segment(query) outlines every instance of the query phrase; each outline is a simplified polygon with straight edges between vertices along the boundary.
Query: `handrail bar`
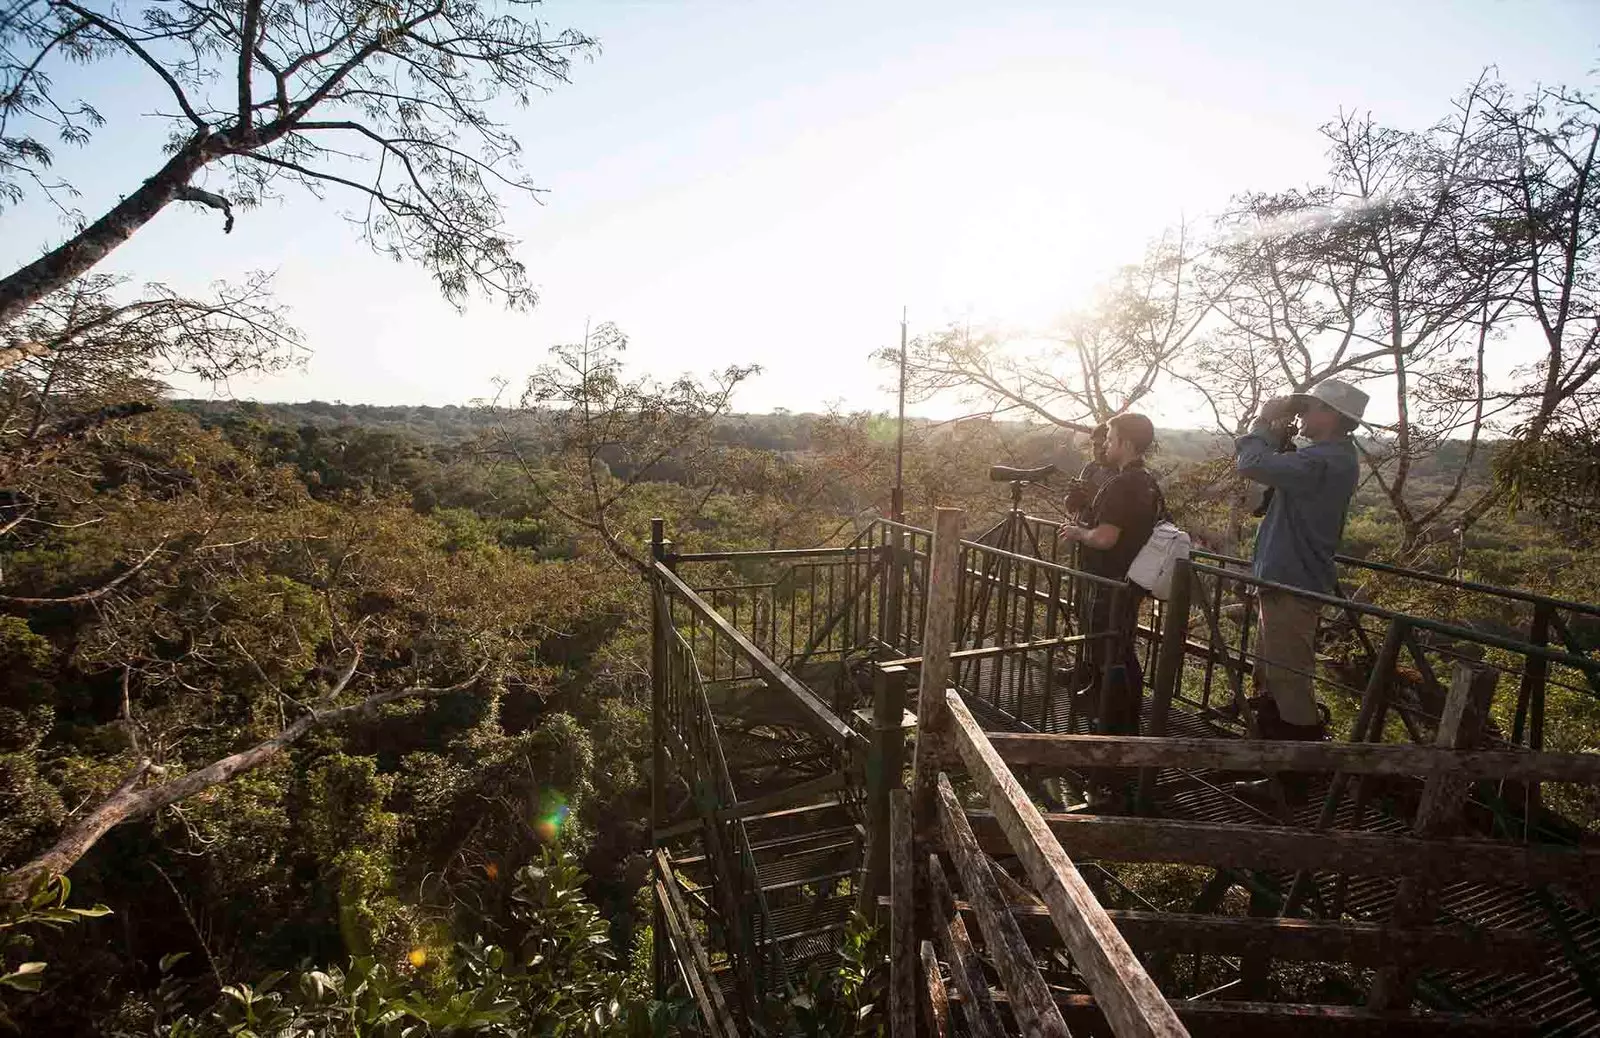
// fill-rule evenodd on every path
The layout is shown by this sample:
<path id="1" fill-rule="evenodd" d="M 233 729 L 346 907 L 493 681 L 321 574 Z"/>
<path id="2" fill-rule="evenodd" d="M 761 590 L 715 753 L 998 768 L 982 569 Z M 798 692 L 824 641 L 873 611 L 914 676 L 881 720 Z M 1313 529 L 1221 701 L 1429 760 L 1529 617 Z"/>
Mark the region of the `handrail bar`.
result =
<path id="1" fill-rule="evenodd" d="M 1600 674 L 1600 660 L 1522 642 L 1492 634 L 1396 611 L 1323 593 L 1256 578 L 1251 575 L 1191 561 L 1191 571 L 1248 584 L 1262 589 L 1284 592 L 1301 599 L 1356 612 L 1388 621 L 1400 620 L 1412 627 L 1550 662 L 1591 673 Z"/>
<path id="2" fill-rule="evenodd" d="M 735 646 L 768 685 L 786 692 L 799 706 L 808 725 L 818 734 L 841 748 L 864 750 L 866 739 L 841 719 L 814 693 L 797 679 L 781 668 L 661 561 L 652 562 L 654 575 L 661 580 L 716 630 L 717 634 Z"/>

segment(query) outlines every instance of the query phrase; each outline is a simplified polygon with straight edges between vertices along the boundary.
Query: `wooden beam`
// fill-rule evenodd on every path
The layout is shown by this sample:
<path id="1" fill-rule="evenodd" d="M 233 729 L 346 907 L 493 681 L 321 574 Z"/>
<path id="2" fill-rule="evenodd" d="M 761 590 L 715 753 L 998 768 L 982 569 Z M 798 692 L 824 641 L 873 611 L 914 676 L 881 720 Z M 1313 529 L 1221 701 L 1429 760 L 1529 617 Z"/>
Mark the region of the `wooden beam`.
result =
<path id="1" fill-rule="evenodd" d="M 655 855 L 657 878 L 655 882 L 656 894 L 674 946 L 678 949 L 679 961 L 704 1019 L 714 1038 L 738 1038 L 738 1032 L 719 985 L 714 981 L 707 955 L 689 923 L 690 917 L 677 886 L 670 860 L 663 850 L 657 849 Z"/>
<path id="2" fill-rule="evenodd" d="M 1127 862 L 1162 862 L 1273 870 L 1302 870 L 1373 875 L 1430 875 L 1440 883 L 1469 880 L 1537 886 L 1549 883 L 1566 883 L 1586 892 L 1600 888 L 1600 849 L 1515 844 L 1475 839 L 1424 840 L 1411 836 L 1352 831 L 1052 813 L 1042 817 L 1058 839 L 1078 857 Z M 996 854 L 1011 853 L 1006 832 L 991 812 L 969 812 L 970 822 L 984 848 Z"/>
<path id="3" fill-rule="evenodd" d="M 1006 764 L 1079 769 L 1107 767 L 1150 767 L 1194 770 L 1249 771 L 1345 772 L 1351 774 L 1461 778 L 1465 780 L 1543 780 L 1600 786 L 1600 753 L 1562 753 L 1519 750 L 1483 750 L 1391 743 L 1269 741 L 1221 738 L 1078 735 L 989 732 L 987 737 Z"/>
<path id="4" fill-rule="evenodd" d="M 1107 914 L 1131 946 L 1138 949 L 1235 956 L 1260 949 L 1273 957 L 1299 961 L 1344 962 L 1370 967 L 1396 963 L 1502 972 L 1539 971 L 1563 954 L 1557 939 L 1532 930 L 1446 926 L 1397 929 L 1384 924 L 1293 918 L 1268 918 L 1190 913 L 1108 910 Z M 1011 912 L 1031 944 L 1042 947 L 1059 939 L 1045 905 L 1011 904 Z M 968 902 L 957 901 L 957 910 L 969 913 L 973 910 Z"/>
<path id="5" fill-rule="evenodd" d="M 949 1015 L 949 1000 L 932 943 L 925 939 L 920 946 L 920 959 L 924 974 L 928 1031 L 935 1038 L 950 1038 L 952 1033 Z"/>
<path id="6" fill-rule="evenodd" d="M 1447 750 L 1462 750 L 1475 744 L 1481 736 L 1498 681 L 1498 672 L 1488 668 L 1475 668 L 1458 661 L 1453 670 L 1452 681 L 1436 734 L 1436 745 Z M 1436 775 L 1429 778 L 1424 787 L 1413 824 L 1414 835 L 1425 839 L 1455 833 L 1470 786 L 1469 780 L 1455 775 Z M 1404 927 L 1432 921 L 1437 914 L 1437 888 L 1429 876 L 1411 876 L 1401 880 L 1392 908 L 1390 925 Z M 1391 965 L 1377 971 L 1367 1001 L 1369 1009 L 1381 1010 L 1408 1006 L 1414 996 L 1417 970 Z"/>
<path id="7" fill-rule="evenodd" d="M 945 876 L 943 867 L 937 855 L 929 855 L 927 865 L 930 915 L 933 921 L 933 931 L 940 950 L 949 964 L 953 981 L 964 999 L 963 1012 L 968 1031 L 977 1038 L 1002 1038 L 1005 1033 L 994 1005 L 983 969 Z"/>
<path id="8" fill-rule="evenodd" d="M 975 781 L 988 797 L 997 824 L 1005 832 L 1009 848 L 1020 858 L 1065 943 L 1074 965 L 1103 1005 L 1119 1038 L 1142 1036 L 1180 1036 L 1186 1033 L 1174 1012 L 1124 940 L 1062 846 L 1051 833 L 1042 816 L 994 750 L 958 695 L 950 693 L 947 700 L 958 749 Z"/>
<path id="9" fill-rule="evenodd" d="M 962 511 L 958 509 L 937 508 L 930 556 L 922 642 L 925 658 L 919 674 L 917 714 L 918 719 L 913 772 L 913 810 L 922 831 L 930 832 L 937 828 L 936 783 L 940 752 L 947 741 L 944 693 L 948 683 L 950 643 L 954 634 L 955 600 L 959 585 L 958 568 Z"/>
<path id="10" fill-rule="evenodd" d="M 863 738 L 809 689 L 791 675 L 780 668 L 743 634 L 707 603 L 675 573 L 660 561 L 654 561 L 653 566 L 655 576 L 688 604 L 721 638 L 727 639 L 750 664 L 758 677 L 769 686 L 790 697 L 801 710 L 801 715 L 807 727 L 836 746 L 853 748 Z"/>
<path id="11" fill-rule="evenodd" d="M 1304 1004 L 1221 1001 L 1184 1001 L 1174 1005 L 1182 1021 L 1195 1038 L 1278 1038 L 1468 1038 L 1496 1038 L 1536 1034 L 1536 1028 L 1526 1019 L 1495 1018 L 1455 1013 L 1418 1014 L 1378 1012 L 1356 1007 Z M 1103 1035 L 1108 1032 L 1102 1007 L 1089 995 L 1055 991 L 1056 1003 L 1077 1033 Z M 1004 1001 L 1004 992 L 996 993 L 997 1001 Z"/>
<path id="12" fill-rule="evenodd" d="M 975 913 L 985 944 L 1006 992 L 1010 994 L 1013 1013 L 1025 1035 L 1068 1038 L 1070 1034 L 1016 922 L 1002 900 L 987 857 L 982 853 L 946 774 L 940 772 L 936 783 L 941 827 L 945 842 Z"/>
<path id="13" fill-rule="evenodd" d="M 897 788 L 890 793 L 889 855 L 890 859 L 890 981 L 889 1004 L 890 1038 L 909 1038 L 917 1034 L 915 906 L 912 830 L 909 793 Z"/>

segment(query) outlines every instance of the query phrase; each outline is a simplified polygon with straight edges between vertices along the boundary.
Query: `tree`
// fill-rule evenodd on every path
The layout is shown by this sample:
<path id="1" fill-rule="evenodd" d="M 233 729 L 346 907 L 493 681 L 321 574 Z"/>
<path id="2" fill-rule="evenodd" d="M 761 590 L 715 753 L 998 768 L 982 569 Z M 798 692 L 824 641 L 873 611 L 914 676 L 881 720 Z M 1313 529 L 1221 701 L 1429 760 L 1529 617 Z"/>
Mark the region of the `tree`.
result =
<path id="1" fill-rule="evenodd" d="M 0 442 L 14 465 L 21 452 L 65 428 L 62 423 L 135 402 L 151 403 L 166 389 L 163 379 L 180 373 L 215 383 L 240 375 L 274 371 L 296 362 L 301 355 L 300 338 L 270 294 L 271 276 L 257 273 L 241 285 L 216 284 L 210 297 L 190 300 L 161 285 L 146 286 L 143 298 L 121 303 L 116 297 L 124 279 L 102 274 L 87 276 L 34 303 L 0 330 Z"/>
<path id="2" fill-rule="evenodd" d="M 426 0 L 301 4 L 278 0 L 156 0 L 126 12 L 63 0 L 18 0 L 0 23 L 0 202 L 17 202 L 37 192 L 64 209 L 72 185 L 47 179 L 53 157 L 47 136 L 75 145 L 87 143 L 103 120 L 90 101 L 58 86 L 54 75 L 71 63 L 114 62 L 129 75 L 139 71 L 157 80 L 175 107 L 167 159 L 142 175 L 123 198 L 91 223 L 80 219 L 69 239 L 0 280 L 0 326 L 87 272 L 168 206 L 181 200 L 220 210 L 229 231 L 236 207 L 255 206 L 287 187 L 348 193 L 359 208 L 352 219 L 375 250 L 421 264 L 434 277 L 446 299 L 459 306 L 475 287 L 519 307 L 535 299 L 503 223 L 502 192 L 533 194 L 537 188 L 519 171 L 520 140 L 500 120 L 495 104 L 503 98 L 525 105 L 532 92 L 566 80 L 573 58 L 591 51 L 595 42 L 572 29 L 552 34 L 532 14 L 531 0 Z M 209 173 L 220 181 L 210 188 L 200 182 Z"/>
<path id="3" fill-rule="evenodd" d="M 1516 438 L 1546 462 L 1565 456 L 1570 473 L 1548 472 L 1562 501 L 1585 486 L 1592 487 L 1596 404 L 1600 402 L 1600 165 L 1600 109 L 1583 91 L 1545 88 L 1520 98 L 1501 88 L 1486 92 L 1482 111 L 1491 153 L 1481 184 L 1498 205 L 1497 219 L 1486 229 L 1487 246 L 1505 251 L 1518 276 L 1507 302 L 1522 325 L 1535 329 L 1543 356 L 1515 372 L 1521 382 L 1496 395 L 1517 422 Z M 1548 436 L 1551 450 L 1539 449 Z"/>
<path id="4" fill-rule="evenodd" d="M 370 502 L 357 509 L 309 500 L 304 488 L 281 469 L 265 470 L 184 418 L 160 412 L 115 426 L 97 440 L 68 445 L 30 523 L 7 531 L 0 612 L 52 618 L 73 633 L 50 671 L 91 692 L 77 700 L 13 665 L 0 685 L 0 714 L 36 733 L 23 741 L 25 759 L 67 751 L 49 740 L 100 731 L 87 742 L 94 776 L 82 793 L 89 801 L 71 821 L 45 810 L 35 831 L 2 850 L 16 865 L 2 884 L 15 897 L 40 878 L 65 872 L 114 826 L 174 809 L 192 797 L 267 766 L 313 734 L 379 721 L 391 705 L 472 691 L 484 699 L 506 684 L 542 680 L 526 661 L 530 646 L 605 607 L 594 573 L 580 564 L 530 564 L 488 544 L 450 551 L 450 530 L 394 504 Z M 54 650 L 33 647 L 25 625 L 8 637 L 33 656 L 55 659 Z"/>
<path id="5" fill-rule="evenodd" d="M 666 480 L 703 485 L 701 504 L 718 485 L 707 474 L 720 453 L 713 435 L 718 421 L 727 415 L 736 388 L 760 368 L 733 365 L 712 375 L 707 383 L 685 374 L 665 386 L 646 376 L 628 377 L 623 360 L 628 338 L 614 325 L 606 322 L 585 335 L 583 342 L 552 347 L 550 360 L 529 377 L 514 408 L 496 408 L 501 425 L 487 438 L 490 450 L 514 463 L 538 488 L 550 508 L 577 528 L 595 537 L 613 556 L 642 573 L 650 566 L 637 538 L 624 534 L 616 521 L 621 508 L 647 483 Z"/>
<path id="6" fill-rule="evenodd" d="M 953 394 L 977 413 L 994 416 L 1019 414 L 1084 434 L 1112 415 L 1131 409 L 1147 396 L 1191 335 L 1205 312 L 1192 290 L 1192 267 L 1185 229 L 1151 245 L 1142 263 L 1121 269 L 1088 310 L 1068 315 L 1052 331 L 982 332 L 975 337 L 967 326 L 955 325 L 931 336 L 919 337 L 907 346 L 907 399 L 921 402 L 942 394 Z M 882 364 L 898 368 L 901 351 L 891 347 L 876 354 Z"/>

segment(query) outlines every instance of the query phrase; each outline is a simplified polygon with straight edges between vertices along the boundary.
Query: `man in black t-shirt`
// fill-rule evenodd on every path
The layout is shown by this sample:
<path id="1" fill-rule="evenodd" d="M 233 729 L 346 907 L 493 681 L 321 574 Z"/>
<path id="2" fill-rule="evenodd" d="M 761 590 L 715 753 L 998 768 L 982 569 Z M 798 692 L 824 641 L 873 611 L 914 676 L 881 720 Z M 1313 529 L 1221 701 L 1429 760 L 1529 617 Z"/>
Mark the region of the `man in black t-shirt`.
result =
<path id="1" fill-rule="evenodd" d="M 1065 512 L 1074 520 L 1081 522 L 1086 518 L 1095 498 L 1108 481 L 1116 475 L 1116 469 L 1108 462 L 1106 453 L 1109 430 L 1107 424 L 1101 422 L 1090 435 L 1091 459 L 1084 466 L 1077 477 L 1071 481 L 1064 499 Z"/>
<path id="2" fill-rule="evenodd" d="M 1110 419 L 1106 461 L 1118 470 L 1094 499 L 1084 525 L 1063 527 L 1062 538 L 1080 544 L 1080 564 L 1087 573 L 1125 582 L 1129 566 L 1150 537 L 1163 507 L 1161 491 L 1143 462 L 1154 441 L 1154 428 L 1148 417 L 1128 412 Z M 1100 704 L 1097 728 L 1103 734 L 1134 734 L 1138 733 L 1142 678 L 1133 638 L 1142 594 L 1131 584 L 1115 614 L 1116 596 L 1112 587 L 1085 582 L 1084 593 L 1090 596 L 1087 631 L 1090 635 L 1118 631 L 1122 635 L 1096 642 L 1096 656 L 1101 669 L 1104 696 Z"/>

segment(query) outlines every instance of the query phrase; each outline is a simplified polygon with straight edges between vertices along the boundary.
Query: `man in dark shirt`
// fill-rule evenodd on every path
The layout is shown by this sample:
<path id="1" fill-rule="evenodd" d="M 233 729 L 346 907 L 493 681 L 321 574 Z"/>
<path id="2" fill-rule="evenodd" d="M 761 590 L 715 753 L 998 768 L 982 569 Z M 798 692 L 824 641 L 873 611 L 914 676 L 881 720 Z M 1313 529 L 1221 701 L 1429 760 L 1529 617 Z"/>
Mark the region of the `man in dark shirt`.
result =
<path id="1" fill-rule="evenodd" d="M 1080 522 L 1086 520 L 1090 508 L 1099 492 L 1110 479 L 1116 475 L 1116 469 L 1107 461 L 1108 424 L 1100 423 L 1090 435 L 1091 458 L 1070 485 L 1065 496 L 1065 509 L 1069 516 Z"/>
<path id="2" fill-rule="evenodd" d="M 1143 462 L 1154 441 L 1154 428 L 1148 417 L 1127 412 L 1108 421 L 1107 462 L 1117 470 L 1095 498 L 1083 525 L 1063 527 L 1062 538 L 1080 545 L 1080 566 L 1087 572 L 1117 581 L 1125 581 L 1129 566 L 1150 537 L 1163 506 L 1161 491 Z M 1085 582 L 1084 593 L 1091 597 L 1086 634 L 1122 633 L 1122 637 L 1102 639 L 1096 646 L 1104 693 L 1098 720 L 1099 731 L 1109 734 L 1138 734 L 1142 677 L 1133 640 L 1142 593 L 1132 585 L 1119 597 L 1110 586 Z"/>

